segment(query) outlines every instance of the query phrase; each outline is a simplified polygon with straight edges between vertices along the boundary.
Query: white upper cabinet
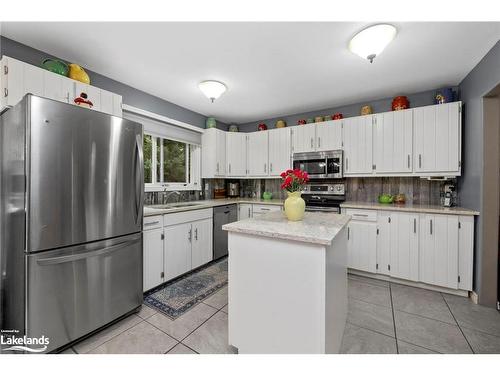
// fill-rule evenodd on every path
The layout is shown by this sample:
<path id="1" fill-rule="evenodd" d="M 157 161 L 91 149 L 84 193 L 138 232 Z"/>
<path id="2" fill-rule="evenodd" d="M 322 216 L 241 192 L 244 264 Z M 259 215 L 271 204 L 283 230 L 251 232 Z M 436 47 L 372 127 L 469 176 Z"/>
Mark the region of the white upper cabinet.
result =
<path id="1" fill-rule="evenodd" d="M 202 136 L 202 178 L 211 178 L 224 177 L 226 173 L 226 132 L 215 128 L 210 128 L 205 130 Z"/>
<path id="2" fill-rule="evenodd" d="M 111 114 L 121 117 L 122 115 L 122 97 L 111 92 L 104 90 L 100 90 L 100 111 Z"/>
<path id="3" fill-rule="evenodd" d="M 88 85 L 81 82 L 75 82 L 75 98 L 80 96 L 83 92 L 87 95 L 87 99 L 92 102 L 93 105 L 91 109 L 97 111 L 101 111 L 101 104 L 100 106 L 101 98 L 101 90 L 93 86 Z"/>
<path id="4" fill-rule="evenodd" d="M 430 175 L 460 175 L 461 165 L 461 102 L 454 102 L 452 103 L 422 107 L 413 109 L 414 121 L 414 172 L 421 175 L 426 173 Z"/>
<path id="5" fill-rule="evenodd" d="M 233 177 L 243 177 L 247 175 L 247 133 L 229 132 L 226 135 L 226 175 Z"/>
<path id="6" fill-rule="evenodd" d="M 365 116 L 361 116 L 344 119 L 344 173 L 346 176 L 353 175 L 363 175 L 372 174 L 373 170 L 372 155 L 372 140 L 373 118 L 372 114 Z"/>
<path id="7" fill-rule="evenodd" d="M 269 172 L 268 159 L 268 131 L 260 131 L 256 132 L 248 133 L 247 137 L 248 157 L 248 175 L 253 176 L 267 176 Z"/>
<path id="8" fill-rule="evenodd" d="M 47 71 L 43 71 L 43 96 L 47 98 L 63 102 L 68 103 L 73 99 L 75 94 L 74 81 L 66 77 Z"/>
<path id="9" fill-rule="evenodd" d="M 315 151 L 316 125 L 317 124 L 308 124 L 304 125 L 300 125 L 292 127 L 292 152 L 295 153 Z"/>
<path id="10" fill-rule="evenodd" d="M 382 113 L 375 115 L 373 134 L 373 161 L 376 174 L 386 173 L 389 174 L 408 173 L 412 172 L 412 143 L 413 109 Z"/>
<path id="11" fill-rule="evenodd" d="M 316 151 L 321 151 L 342 150 L 342 128 L 343 120 L 333 120 L 331 121 L 322 122 L 316 124 Z"/>
<path id="12" fill-rule="evenodd" d="M 28 93 L 58 101 L 71 104 L 75 104 L 74 99 L 84 92 L 88 95 L 88 98 L 93 104 L 92 110 L 96 110 L 122 117 L 122 98 L 121 96 L 71 79 L 51 72 L 37 66 L 25 63 L 9 57 L 4 56 L 1 61 L 2 68 L 1 81 L 2 88 L 1 105 L 2 109 L 8 106 L 14 106 Z"/>
<path id="13" fill-rule="evenodd" d="M 44 79 L 43 74 L 43 70 L 32 65 L 24 63 L 15 59 L 7 57 L 3 57 L 2 60 L 2 82 L 4 102 L 2 106 L 12 106 L 18 103 L 26 94 L 30 93 L 34 95 L 43 96 L 43 83 Z"/>
<path id="14" fill-rule="evenodd" d="M 291 168 L 291 132 L 289 128 L 283 128 L 279 129 L 273 129 L 268 131 L 269 143 L 269 176 L 279 176 L 281 172 Z"/>

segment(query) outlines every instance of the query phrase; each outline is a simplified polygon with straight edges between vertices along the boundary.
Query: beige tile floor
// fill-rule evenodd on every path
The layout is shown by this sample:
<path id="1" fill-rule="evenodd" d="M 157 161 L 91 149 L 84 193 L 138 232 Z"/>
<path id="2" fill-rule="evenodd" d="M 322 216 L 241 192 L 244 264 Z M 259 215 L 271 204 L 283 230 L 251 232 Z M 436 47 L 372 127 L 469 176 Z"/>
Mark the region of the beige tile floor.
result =
<path id="1" fill-rule="evenodd" d="M 349 280 L 349 312 L 341 350 L 342 353 L 388 353 L 397 354 L 452 353 L 500 353 L 500 313 L 494 309 L 476 305 L 466 298 L 350 275 Z M 236 353 L 236 349 L 228 345 L 227 286 L 209 297 L 178 318 L 174 320 L 146 306 L 136 313 L 66 350 L 64 354 L 83 353 L 118 353 L 219 354 Z"/>

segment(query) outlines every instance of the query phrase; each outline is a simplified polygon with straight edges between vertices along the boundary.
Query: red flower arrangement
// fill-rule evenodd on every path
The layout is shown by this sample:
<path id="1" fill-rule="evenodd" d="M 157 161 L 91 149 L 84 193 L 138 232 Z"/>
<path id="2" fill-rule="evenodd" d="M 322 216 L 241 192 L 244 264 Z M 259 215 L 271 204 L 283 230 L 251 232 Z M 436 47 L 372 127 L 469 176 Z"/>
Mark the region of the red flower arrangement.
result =
<path id="1" fill-rule="evenodd" d="M 295 169 L 293 170 L 289 169 L 289 170 L 282 172 L 280 175 L 283 181 L 281 185 L 281 189 L 287 190 L 289 192 L 294 192 L 301 191 L 303 186 L 309 181 L 309 177 L 307 173 L 299 169 Z"/>

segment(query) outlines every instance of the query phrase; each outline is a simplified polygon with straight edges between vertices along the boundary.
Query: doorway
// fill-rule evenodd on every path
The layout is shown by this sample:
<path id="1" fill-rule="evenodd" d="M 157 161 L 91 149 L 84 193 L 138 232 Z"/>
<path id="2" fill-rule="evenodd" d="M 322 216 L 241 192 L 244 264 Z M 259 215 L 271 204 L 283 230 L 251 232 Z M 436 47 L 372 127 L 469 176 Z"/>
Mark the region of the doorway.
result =
<path id="1" fill-rule="evenodd" d="M 485 259 L 491 266 L 485 268 L 482 277 L 483 285 L 490 285 L 496 288 L 496 306 L 500 311 L 500 235 L 499 237 L 500 229 L 500 85 L 499 85 L 487 95 L 483 99 L 484 142 L 483 167 L 484 176 L 483 195 L 484 202 L 482 216 L 484 225 L 483 228 L 483 250 Z"/>

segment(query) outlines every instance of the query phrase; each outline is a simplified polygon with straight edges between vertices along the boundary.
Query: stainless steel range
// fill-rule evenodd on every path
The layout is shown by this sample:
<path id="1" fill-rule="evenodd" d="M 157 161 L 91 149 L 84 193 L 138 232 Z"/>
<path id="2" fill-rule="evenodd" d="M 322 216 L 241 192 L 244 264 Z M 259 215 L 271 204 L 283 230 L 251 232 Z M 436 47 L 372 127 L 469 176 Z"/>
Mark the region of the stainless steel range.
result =
<path id="1" fill-rule="evenodd" d="M 306 203 L 306 211 L 319 211 L 340 213 L 340 205 L 345 199 L 345 184 L 342 180 L 338 182 L 326 183 L 315 183 L 313 182 L 305 186 L 305 188 L 302 193 L 302 196 Z"/>

